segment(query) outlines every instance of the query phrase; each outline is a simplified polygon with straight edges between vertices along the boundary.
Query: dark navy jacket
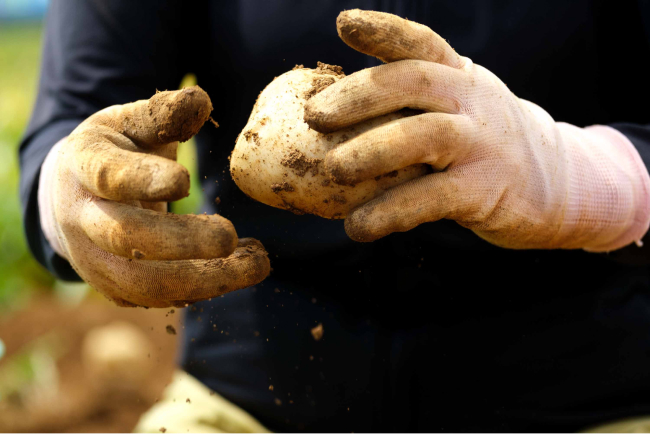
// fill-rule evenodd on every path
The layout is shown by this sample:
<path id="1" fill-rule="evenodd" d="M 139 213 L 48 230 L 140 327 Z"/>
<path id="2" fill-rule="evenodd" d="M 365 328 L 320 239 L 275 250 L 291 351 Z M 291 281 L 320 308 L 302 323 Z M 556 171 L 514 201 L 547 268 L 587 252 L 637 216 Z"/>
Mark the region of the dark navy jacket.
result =
<path id="1" fill-rule="evenodd" d="M 88 116 L 106 106 L 148 98 L 158 89 L 176 89 L 185 73 L 192 72 L 212 99 L 220 129 L 204 128 L 197 137 L 200 175 L 206 195 L 205 212 L 217 212 L 232 220 L 240 236 L 259 238 L 271 254 L 272 276 L 257 287 L 239 291 L 187 309 L 183 368 L 274 430 L 343 431 L 571 431 L 618 418 L 650 414 L 650 247 L 633 246 L 608 255 L 573 251 L 515 251 L 496 248 L 450 220 L 432 223 L 367 244 L 352 243 L 345 235 L 342 222 L 295 215 L 254 202 L 241 193 L 229 177 L 227 159 L 260 91 L 275 77 L 299 64 L 314 68 L 317 61 L 342 65 L 347 74 L 379 63 L 352 50 L 336 37 L 335 18 L 341 10 L 357 7 L 394 13 L 429 26 L 449 41 L 458 52 L 497 74 L 517 96 L 536 102 L 558 120 L 578 125 L 611 124 L 630 138 L 650 166 L 650 127 L 641 125 L 649 121 L 650 83 L 645 65 L 650 57 L 650 4 L 642 0 L 440 1 L 153 1 L 54 0 L 48 13 L 39 93 L 32 119 L 21 147 L 21 190 L 28 241 L 36 258 L 53 273 L 63 279 L 77 279 L 67 262 L 54 254 L 40 231 L 36 194 L 40 166 L 50 147 Z M 322 322 L 324 338 L 315 342 L 309 329 Z"/>

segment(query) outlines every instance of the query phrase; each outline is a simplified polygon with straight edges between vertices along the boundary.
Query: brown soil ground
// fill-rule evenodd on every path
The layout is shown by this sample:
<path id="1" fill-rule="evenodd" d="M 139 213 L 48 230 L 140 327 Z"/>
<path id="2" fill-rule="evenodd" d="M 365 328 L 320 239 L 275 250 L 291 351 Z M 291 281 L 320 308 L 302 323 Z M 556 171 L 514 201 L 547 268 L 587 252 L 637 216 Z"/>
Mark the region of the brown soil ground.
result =
<path id="1" fill-rule="evenodd" d="M 183 327 L 179 324 L 180 308 L 170 315 L 170 309 L 121 308 L 93 294 L 76 307 L 64 307 L 53 298 L 45 297 L 39 298 L 22 311 L 0 318 L 0 335 L 6 346 L 6 355 L 0 362 L 0 368 L 14 355 L 39 336 L 54 332 L 65 341 L 65 351 L 56 363 L 58 374 L 58 386 L 50 396 L 27 402 L 5 396 L 0 402 L 0 432 L 130 432 L 143 412 L 147 410 L 160 396 L 174 369 L 178 336 L 171 335 L 166 331 L 168 324 L 180 331 Z M 98 381 L 90 375 L 90 369 L 82 362 L 82 344 L 85 334 L 92 328 L 112 323 L 117 320 L 126 321 L 141 329 L 150 340 L 151 348 L 147 380 L 135 390 L 119 386 L 119 381 L 110 383 Z"/>

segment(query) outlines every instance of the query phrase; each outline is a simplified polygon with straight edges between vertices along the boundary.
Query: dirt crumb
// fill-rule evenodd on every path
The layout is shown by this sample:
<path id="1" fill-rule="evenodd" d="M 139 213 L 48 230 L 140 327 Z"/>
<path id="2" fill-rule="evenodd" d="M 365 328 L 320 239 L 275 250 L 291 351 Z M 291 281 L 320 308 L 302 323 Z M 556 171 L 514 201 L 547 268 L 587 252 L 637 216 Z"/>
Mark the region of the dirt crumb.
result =
<path id="1" fill-rule="evenodd" d="M 271 190 L 275 193 L 277 193 L 281 191 L 291 192 L 295 191 L 295 189 L 292 185 L 285 181 L 281 182 L 283 183 L 276 183 L 271 185 Z"/>
<path id="2" fill-rule="evenodd" d="M 162 427 L 158 430 L 162 433 L 164 433 L 168 430 L 164 427 Z"/>
<path id="3" fill-rule="evenodd" d="M 292 69 L 292 70 L 305 69 L 304 65 L 302 64 L 296 64 Z"/>
<path id="4" fill-rule="evenodd" d="M 336 81 L 333 77 L 329 76 L 318 76 L 313 78 L 310 89 L 305 92 L 304 96 L 305 100 L 309 100 L 309 99 L 323 90 L 332 84 Z"/>
<path id="5" fill-rule="evenodd" d="M 191 403 L 191 402 L 190 398 L 187 398 L 186 401 L 186 403 Z"/>
<path id="6" fill-rule="evenodd" d="M 311 333 L 314 339 L 317 341 L 321 340 L 323 336 L 324 332 L 322 323 L 319 323 L 317 326 L 311 329 Z"/>
<path id="7" fill-rule="evenodd" d="M 273 385 L 269 385 L 269 391 L 273 391 L 274 390 L 274 386 Z"/>
<path id="8" fill-rule="evenodd" d="M 255 144 L 259 146 L 259 136 L 257 132 L 252 132 L 251 130 L 247 130 L 249 131 L 244 132 L 244 136 L 246 140 L 252 140 Z"/>
<path id="9" fill-rule="evenodd" d="M 219 126 L 218 122 L 211 117 L 209 117 L 209 121 L 216 127 L 214 128 L 219 128 L 220 124 Z"/>
<path id="10" fill-rule="evenodd" d="M 313 158 L 308 158 L 301 152 L 295 148 L 291 148 L 288 156 L 287 156 L 281 160 L 281 164 L 286 167 L 293 169 L 298 176 L 303 177 L 307 172 L 311 172 L 314 177 L 318 174 L 318 166 L 324 160 Z"/>
<path id="11" fill-rule="evenodd" d="M 146 255 L 142 252 L 136 249 L 132 249 L 132 256 L 136 259 L 143 259 L 145 256 Z"/>
<path id="12" fill-rule="evenodd" d="M 219 205 L 221 202 L 221 200 L 219 196 L 217 196 L 214 201 L 215 203 L 215 204 Z"/>
<path id="13" fill-rule="evenodd" d="M 327 64 L 319 61 L 318 60 L 317 65 L 316 72 L 324 74 L 327 74 L 339 76 L 345 76 L 345 72 L 344 74 L 343 69 L 341 66 Z"/>
<path id="14" fill-rule="evenodd" d="M 274 401 L 277 406 L 281 406 L 282 405 L 282 401 L 278 398 L 275 398 Z"/>
<path id="15" fill-rule="evenodd" d="M 175 328 L 171 325 L 167 325 L 166 328 L 166 332 L 171 335 L 176 335 L 176 332 Z"/>

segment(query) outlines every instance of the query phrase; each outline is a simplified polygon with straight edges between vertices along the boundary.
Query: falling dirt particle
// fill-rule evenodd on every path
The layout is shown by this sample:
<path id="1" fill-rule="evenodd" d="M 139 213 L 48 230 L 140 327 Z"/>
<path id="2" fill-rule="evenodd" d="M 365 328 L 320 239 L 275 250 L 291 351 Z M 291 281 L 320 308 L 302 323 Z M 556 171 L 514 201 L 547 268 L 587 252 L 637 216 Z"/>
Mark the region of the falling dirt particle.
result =
<path id="1" fill-rule="evenodd" d="M 191 403 L 191 402 L 190 398 L 187 398 L 186 401 L 186 403 Z"/>
<path id="2" fill-rule="evenodd" d="M 312 355 L 310 355 L 309 358 L 310 361 L 313 361 L 314 360 L 314 356 Z"/>
<path id="3" fill-rule="evenodd" d="M 176 332 L 175 328 L 171 325 L 167 325 L 166 328 L 166 332 L 171 335 L 176 335 Z"/>
<path id="4" fill-rule="evenodd" d="M 214 128 L 219 128 L 219 126 L 218 122 L 217 122 L 211 117 L 210 116 L 209 121 L 216 127 Z"/>
<path id="5" fill-rule="evenodd" d="M 220 197 L 216 197 L 214 201 L 215 203 L 215 204 L 219 205 L 221 202 L 221 201 Z"/>
<path id="6" fill-rule="evenodd" d="M 277 193 L 281 191 L 291 192 L 295 191 L 295 189 L 292 185 L 285 181 L 281 182 L 283 183 L 276 183 L 271 185 L 271 190 L 275 193 Z"/>
<path id="7" fill-rule="evenodd" d="M 258 331 L 254 331 L 254 335 L 255 337 L 259 337 L 260 336 L 260 332 Z"/>
<path id="8" fill-rule="evenodd" d="M 281 406 L 282 405 L 282 401 L 278 398 L 274 398 L 276 399 L 274 401 L 277 406 Z"/>
<path id="9" fill-rule="evenodd" d="M 162 433 L 164 433 L 168 430 L 164 427 L 162 427 L 158 430 Z"/>
<path id="10" fill-rule="evenodd" d="M 274 386 L 273 385 L 269 385 L 269 391 L 273 391 L 274 390 Z"/>
<path id="11" fill-rule="evenodd" d="M 318 166 L 324 160 L 315 158 L 308 158 L 300 151 L 294 148 L 290 148 L 289 155 L 285 157 L 281 160 L 281 164 L 286 167 L 293 169 L 298 176 L 303 177 L 307 172 L 311 172 L 315 177 L 318 173 Z"/>
<path id="12" fill-rule="evenodd" d="M 274 293 L 279 293 L 281 292 L 279 288 L 274 288 Z"/>
<path id="13" fill-rule="evenodd" d="M 311 301 L 314 305 L 315 304 L 317 303 L 317 299 L 316 298 L 312 298 Z"/>
<path id="14" fill-rule="evenodd" d="M 321 340 L 323 336 L 324 332 L 322 323 L 319 323 L 317 326 L 311 329 L 311 333 L 314 339 L 317 341 Z"/>

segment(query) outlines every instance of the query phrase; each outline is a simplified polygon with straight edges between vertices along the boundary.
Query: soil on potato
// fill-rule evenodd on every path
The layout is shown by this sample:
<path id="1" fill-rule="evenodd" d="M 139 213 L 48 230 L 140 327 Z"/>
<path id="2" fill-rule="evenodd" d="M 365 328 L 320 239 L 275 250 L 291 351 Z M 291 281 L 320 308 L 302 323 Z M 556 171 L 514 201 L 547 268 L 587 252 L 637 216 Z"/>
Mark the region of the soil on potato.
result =
<path id="1" fill-rule="evenodd" d="M 121 308 L 99 297 L 92 296 L 73 309 L 62 305 L 52 297 L 42 297 L 32 302 L 26 309 L 0 318 L 0 335 L 6 346 L 7 353 L 0 363 L 0 367 L 36 339 L 48 333 L 56 333 L 66 344 L 66 351 L 56 362 L 59 379 L 57 389 L 53 395 L 28 404 L 10 397 L 0 400 L 0 432 L 131 432 L 141 415 L 154 404 L 171 378 L 175 365 L 177 337 L 168 335 L 165 327 L 171 323 L 178 329 L 180 315 L 163 309 Z M 110 387 L 98 387 L 84 367 L 82 360 L 82 344 L 85 334 L 95 327 L 112 323 L 116 321 L 125 321 L 142 330 L 153 346 L 149 357 L 154 371 L 145 384 L 136 391 L 117 390 Z"/>
<path id="2" fill-rule="evenodd" d="M 307 172 L 311 172 L 314 177 L 318 174 L 318 166 L 322 163 L 323 159 L 309 158 L 299 150 L 291 147 L 288 155 L 282 159 L 281 164 L 286 167 L 293 169 L 297 176 L 303 177 Z"/>
<path id="3" fill-rule="evenodd" d="M 332 76 L 344 77 L 345 75 L 341 66 L 326 64 L 322 62 L 318 62 L 317 67 L 315 70 L 320 75 L 313 78 L 311 88 L 303 95 L 306 101 L 332 84 L 336 81 Z M 302 67 L 302 65 L 297 65 L 292 70 L 298 69 L 299 66 Z"/>

